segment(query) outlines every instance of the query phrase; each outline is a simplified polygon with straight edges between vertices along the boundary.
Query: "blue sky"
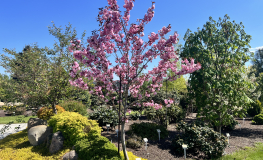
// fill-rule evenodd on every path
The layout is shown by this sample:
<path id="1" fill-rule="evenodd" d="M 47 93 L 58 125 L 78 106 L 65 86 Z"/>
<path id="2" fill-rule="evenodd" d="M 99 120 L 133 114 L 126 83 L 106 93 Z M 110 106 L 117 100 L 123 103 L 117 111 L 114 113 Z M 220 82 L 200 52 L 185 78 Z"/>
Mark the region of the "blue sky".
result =
<path id="1" fill-rule="evenodd" d="M 81 0 L 77 1 L 61 0 L 36 0 L 22 0 L 2 1 L 0 3 L 0 18 L 1 22 L 0 29 L 0 54 L 4 54 L 3 48 L 14 49 L 19 52 L 27 45 L 36 43 L 41 47 L 53 47 L 55 38 L 49 34 L 47 26 L 52 26 L 51 20 L 52 22 L 53 20 L 56 26 L 62 26 L 62 28 L 70 22 L 76 29 L 79 39 L 84 30 L 86 30 L 87 36 L 91 36 L 91 32 L 99 27 L 98 23 L 96 19 L 99 11 L 98 8 L 107 6 L 107 0 Z M 252 39 L 250 43 L 251 47 L 250 51 L 255 51 L 256 49 L 263 48 L 263 23 L 262 19 L 263 15 L 262 9 L 263 1 L 257 0 L 219 0 L 163 0 L 155 0 L 155 14 L 151 22 L 145 26 L 145 41 L 151 31 L 156 33 L 164 26 L 172 25 L 172 31 L 168 35 L 172 34 L 176 30 L 181 37 L 180 44 L 184 45 L 183 37 L 188 28 L 193 32 L 197 31 L 198 27 L 203 28 L 203 25 L 208 21 L 210 16 L 217 22 L 219 17 L 224 18 L 225 13 L 229 15 L 231 21 L 235 20 L 235 22 L 239 24 L 242 20 L 244 27 L 246 33 L 252 36 Z M 131 12 L 130 23 L 136 23 L 137 18 L 143 18 L 148 9 L 151 5 L 152 0 L 135 0 L 134 7 Z M 124 11 L 124 0 L 119 0 L 117 1 L 121 11 Z M 0 74 L 6 74 L 4 68 L 0 67 Z M 249 61 L 246 65 L 251 65 Z"/>

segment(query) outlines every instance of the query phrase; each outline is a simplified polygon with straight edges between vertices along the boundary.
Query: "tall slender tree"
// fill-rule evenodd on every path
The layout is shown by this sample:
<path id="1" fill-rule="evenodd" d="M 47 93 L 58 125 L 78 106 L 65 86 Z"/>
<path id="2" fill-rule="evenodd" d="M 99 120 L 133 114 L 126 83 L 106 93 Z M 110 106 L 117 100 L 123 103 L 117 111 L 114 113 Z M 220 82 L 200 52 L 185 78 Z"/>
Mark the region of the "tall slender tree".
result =
<path id="1" fill-rule="evenodd" d="M 198 27 L 198 31 L 190 34 L 190 30 L 187 31 L 184 38 L 185 42 L 181 56 L 184 57 L 192 57 L 201 63 L 202 69 L 191 74 L 189 81 L 188 81 L 191 87 L 187 87 L 190 92 L 188 92 L 190 99 L 195 99 L 195 104 L 198 109 L 198 116 L 200 115 L 205 116 L 202 118 L 216 125 L 217 131 L 221 133 L 221 126 L 230 124 L 233 115 L 241 117 L 245 116 L 247 104 L 251 102 L 251 100 L 245 93 L 244 88 L 252 89 L 254 86 L 249 82 L 243 79 L 242 74 L 244 71 L 244 65 L 249 60 L 248 49 L 251 36 L 246 34 L 243 28 L 242 22 L 238 24 L 228 21 L 229 16 L 225 15 L 224 19 L 219 18 L 217 23 L 210 17 L 208 22 L 204 25 L 201 31 Z"/>

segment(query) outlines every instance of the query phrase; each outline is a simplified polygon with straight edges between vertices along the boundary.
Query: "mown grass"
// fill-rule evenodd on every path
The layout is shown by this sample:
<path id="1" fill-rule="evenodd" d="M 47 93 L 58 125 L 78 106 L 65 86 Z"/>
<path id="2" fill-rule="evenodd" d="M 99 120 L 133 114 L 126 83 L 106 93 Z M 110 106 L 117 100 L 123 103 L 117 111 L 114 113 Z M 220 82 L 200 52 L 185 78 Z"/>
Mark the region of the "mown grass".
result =
<path id="1" fill-rule="evenodd" d="M 216 160 L 262 160 L 263 158 L 263 143 L 259 142 L 254 143 L 255 147 L 244 147 L 244 149 L 239 150 L 229 155 L 226 155 Z"/>
<path id="2" fill-rule="evenodd" d="M 14 116 L 0 117 L 0 124 L 6 124 L 13 121 L 13 123 L 17 123 L 15 124 L 20 123 L 27 123 L 30 118 L 37 118 L 37 116 L 28 116 L 26 117 L 22 115 L 20 116 Z M 25 121 L 20 122 L 22 121 L 17 121 L 15 120 L 19 117 L 20 117 Z"/>

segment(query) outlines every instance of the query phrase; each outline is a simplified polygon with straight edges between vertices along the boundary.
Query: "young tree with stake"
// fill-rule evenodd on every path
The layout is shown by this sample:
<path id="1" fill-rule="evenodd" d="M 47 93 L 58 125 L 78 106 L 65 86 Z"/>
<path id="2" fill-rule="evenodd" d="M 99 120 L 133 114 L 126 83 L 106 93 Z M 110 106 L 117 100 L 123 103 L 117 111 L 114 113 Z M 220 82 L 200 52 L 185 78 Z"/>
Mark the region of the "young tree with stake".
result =
<path id="1" fill-rule="evenodd" d="M 194 60 L 192 58 L 190 64 L 186 58 L 182 63 L 182 68 L 179 72 L 175 63 L 179 60 L 174 49 L 173 44 L 177 43 L 178 35 L 176 32 L 167 39 L 164 38 L 164 35 L 171 31 L 171 26 L 165 27 L 158 31 L 159 35 L 153 32 L 148 36 L 148 41 L 144 42 L 142 38 L 144 35 L 144 25 L 150 22 L 154 15 L 154 2 L 145 15 L 143 19 L 137 20 L 138 24 L 131 24 L 129 29 L 127 28 L 131 10 L 134 6 L 133 1 L 126 0 L 124 5 L 125 11 L 122 18 L 116 0 L 108 0 L 108 6 L 100 10 L 98 18 L 101 27 L 98 31 L 94 31 L 92 36 L 88 38 L 88 46 L 85 48 L 80 42 L 82 41 L 76 39 L 72 40 L 72 45 L 68 48 L 72 51 L 75 58 L 91 69 L 80 71 L 78 62 L 74 62 L 71 73 L 70 74 L 73 79 L 69 80 L 71 84 L 86 90 L 90 90 L 91 94 L 99 95 L 100 99 L 106 102 L 116 99 L 110 95 L 117 93 L 120 97 L 119 103 L 124 106 L 124 111 L 121 124 L 121 139 L 124 155 L 126 159 L 129 159 L 127 155 L 125 143 L 124 127 L 127 120 L 126 114 L 129 106 L 138 105 L 135 101 L 128 105 L 127 102 L 128 92 L 130 92 L 131 96 L 136 97 L 141 100 L 145 97 L 149 97 L 162 87 L 163 78 L 167 76 L 167 70 L 169 69 L 176 74 L 172 77 L 168 77 L 168 80 L 175 80 L 177 75 L 182 75 L 193 72 L 201 68 L 200 63 L 194 65 Z M 155 67 L 147 73 L 142 73 L 142 70 L 148 68 L 148 63 L 160 56 L 160 61 L 157 68 Z M 144 95 L 141 94 L 141 88 L 144 82 L 150 80 L 151 79 L 152 83 L 146 90 Z M 91 87 L 83 81 L 82 77 L 85 77 L 96 82 L 95 87 Z M 162 106 L 151 101 L 143 104 L 146 106 L 150 106 L 158 109 L 162 108 Z M 106 54 L 113 55 L 115 56 L 115 65 L 106 58 Z M 116 86 L 116 82 L 113 78 L 115 74 L 118 77 L 121 84 L 121 90 Z M 102 90 L 107 91 L 106 95 L 103 94 Z M 159 39 L 156 45 L 152 43 Z M 95 50 L 95 52 L 91 52 L 91 48 Z M 170 99 L 168 103 L 173 103 Z M 120 54 L 116 54 L 118 50 Z M 171 61 L 172 58 L 176 61 Z"/>

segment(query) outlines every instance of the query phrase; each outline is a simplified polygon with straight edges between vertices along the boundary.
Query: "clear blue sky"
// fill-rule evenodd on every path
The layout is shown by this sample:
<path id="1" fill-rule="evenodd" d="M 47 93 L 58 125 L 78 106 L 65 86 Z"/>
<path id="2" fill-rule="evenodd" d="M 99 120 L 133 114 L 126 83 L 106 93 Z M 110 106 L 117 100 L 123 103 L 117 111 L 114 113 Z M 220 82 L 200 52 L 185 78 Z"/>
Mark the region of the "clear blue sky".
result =
<path id="1" fill-rule="evenodd" d="M 107 6 L 107 0 L 81 0 L 75 1 L 63 0 L 15 0 L 9 1 L 0 0 L 0 19 L 1 23 L 0 28 L 0 54 L 4 54 L 3 48 L 14 49 L 18 52 L 22 51 L 25 45 L 36 43 L 41 47 L 53 47 L 55 38 L 49 34 L 47 26 L 52 25 L 51 21 L 54 21 L 55 25 L 65 27 L 69 22 L 76 28 L 79 38 L 85 29 L 88 36 L 91 36 L 91 32 L 99 27 L 96 18 L 99 12 L 98 8 Z M 262 19 L 263 15 L 262 9 L 263 5 L 263 0 L 191 0 L 155 0 L 155 14 L 151 22 L 145 26 L 145 39 L 151 31 L 157 33 L 162 27 L 171 24 L 172 28 L 171 34 L 175 31 L 177 31 L 181 37 L 180 44 L 184 44 L 183 37 L 188 28 L 194 32 L 197 31 L 197 27 L 203 28 L 203 25 L 208 21 L 210 16 L 217 22 L 219 17 L 224 18 L 225 13 L 229 15 L 231 21 L 235 20 L 238 24 L 242 21 L 245 28 L 245 32 L 253 37 L 250 43 L 251 47 L 250 51 L 254 51 L 259 48 L 263 48 L 263 23 Z M 131 12 L 130 23 L 136 23 L 137 18 L 143 18 L 148 9 L 151 5 L 152 0 L 135 0 L 134 7 Z M 119 0 L 117 1 L 121 11 L 124 11 L 124 0 Z M 0 67 L 0 74 L 6 74 L 4 68 Z M 250 65 L 249 61 L 246 65 Z"/>

